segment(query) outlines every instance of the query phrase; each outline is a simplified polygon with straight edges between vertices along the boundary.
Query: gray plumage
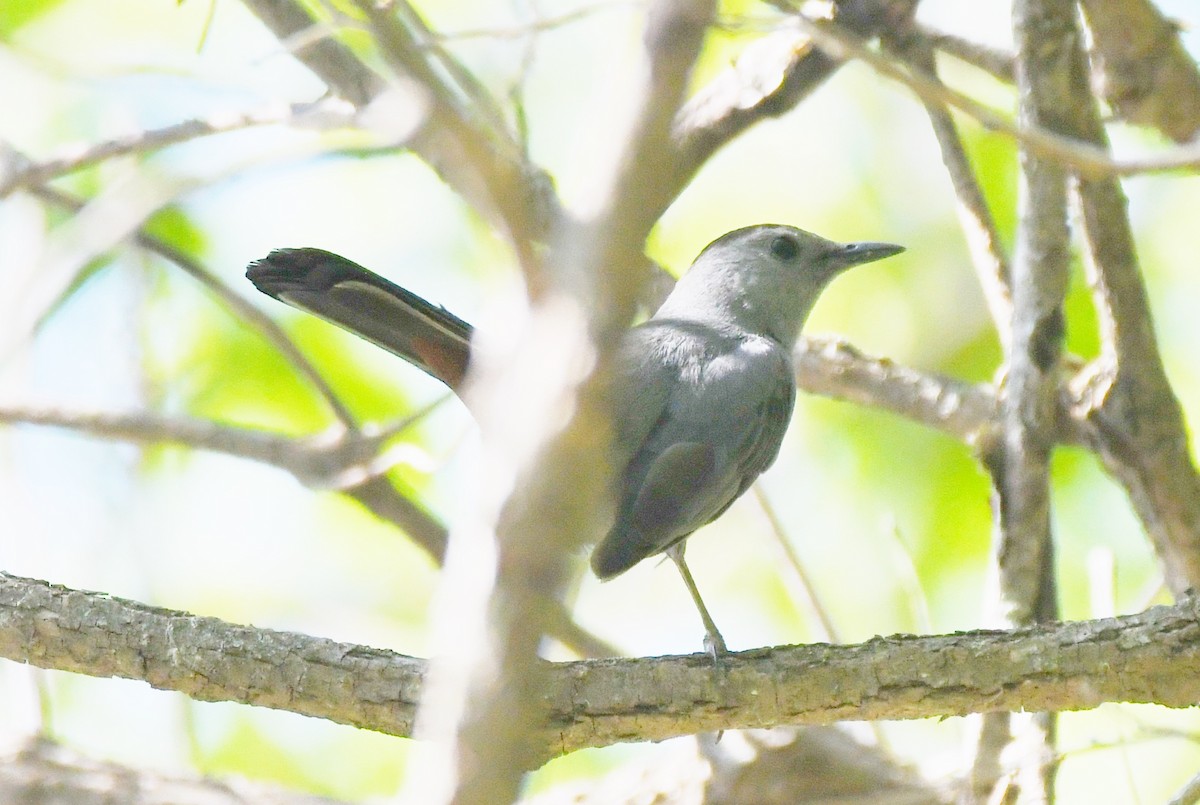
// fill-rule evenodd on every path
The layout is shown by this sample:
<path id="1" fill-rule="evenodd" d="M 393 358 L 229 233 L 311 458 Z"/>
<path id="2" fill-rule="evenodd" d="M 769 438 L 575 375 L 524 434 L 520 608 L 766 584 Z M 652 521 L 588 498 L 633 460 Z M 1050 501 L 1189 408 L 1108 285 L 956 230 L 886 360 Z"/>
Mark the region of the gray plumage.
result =
<path id="1" fill-rule="evenodd" d="M 617 515 L 614 525 L 592 554 L 591 566 L 600 579 L 610 579 L 648 557 L 665 551 L 720 515 L 775 460 L 793 409 L 796 391 L 791 354 L 803 324 L 823 287 L 846 267 L 895 254 L 902 248 L 887 243 L 839 244 L 789 226 L 759 225 L 728 233 L 706 247 L 653 318 L 630 331 L 621 348 L 613 393 L 617 432 L 612 456 L 617 466 Z"/>

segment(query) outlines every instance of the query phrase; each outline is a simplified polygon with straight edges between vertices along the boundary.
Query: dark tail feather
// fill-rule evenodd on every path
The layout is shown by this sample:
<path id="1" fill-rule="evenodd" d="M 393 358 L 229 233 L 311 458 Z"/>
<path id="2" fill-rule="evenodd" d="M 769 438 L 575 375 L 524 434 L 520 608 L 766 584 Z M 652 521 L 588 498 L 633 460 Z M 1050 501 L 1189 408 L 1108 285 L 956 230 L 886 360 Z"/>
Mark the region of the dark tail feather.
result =
<path id="1" fill-rule="evenodd" d="M 443 308 L 434 305 L 384 278 L 341 256 L 315 248 L 279 249 L 247 267 L 246 276 L 261 292 L 343 328 L 405 359 L 454 390 L 460 386 L 469 364 L 472 327 Z"/>

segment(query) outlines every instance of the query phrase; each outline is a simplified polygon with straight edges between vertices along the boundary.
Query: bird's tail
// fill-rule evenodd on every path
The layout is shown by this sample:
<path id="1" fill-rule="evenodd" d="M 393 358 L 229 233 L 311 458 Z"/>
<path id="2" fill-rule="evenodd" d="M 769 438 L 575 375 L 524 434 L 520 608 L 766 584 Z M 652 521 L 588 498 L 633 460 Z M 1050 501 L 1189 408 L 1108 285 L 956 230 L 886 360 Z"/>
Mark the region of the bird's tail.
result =
<path id="1" fill-rule="evenodd" d="M 250 264 L 245 274 L 261 292 L 341 327 L 403 358 L 455 390 L 461 385 L 469 364 L 472 326 L 445 310 L 357 264 L 336 254 L 313 248 L 293 248 L 273 251 L 268 256 Z"/>

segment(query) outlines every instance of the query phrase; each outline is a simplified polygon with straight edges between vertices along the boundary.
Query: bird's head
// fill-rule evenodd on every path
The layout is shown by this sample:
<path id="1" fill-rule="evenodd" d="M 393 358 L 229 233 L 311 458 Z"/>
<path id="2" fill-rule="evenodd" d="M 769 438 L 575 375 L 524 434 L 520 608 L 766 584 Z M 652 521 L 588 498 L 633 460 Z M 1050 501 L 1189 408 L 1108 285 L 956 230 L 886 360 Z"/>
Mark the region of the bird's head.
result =
<path id="1" fill-rule="evenodd" d="M 731 231 L 710 243 L 698 256 L 656 316 L 702 320 L 721 325 L 730 325 L 773 338 L 790 349 L 817 298 L 829 281 L 849 267 L 881 259 L 905 250 L 896 244 L 870 242 L 838 243 L 788 225 L 762 224 Z"/>

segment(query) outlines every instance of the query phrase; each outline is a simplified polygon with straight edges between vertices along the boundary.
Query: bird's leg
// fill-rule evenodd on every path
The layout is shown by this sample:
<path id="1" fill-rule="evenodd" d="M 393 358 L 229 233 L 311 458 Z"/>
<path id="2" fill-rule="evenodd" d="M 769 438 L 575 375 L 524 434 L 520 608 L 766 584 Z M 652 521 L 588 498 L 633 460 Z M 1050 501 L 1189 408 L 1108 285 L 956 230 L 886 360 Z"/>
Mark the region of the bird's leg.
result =
<path id="1" fill-rule="evenodd" d="M 674 562 L 693 600 L 694 604 L 702 619 L 706 632 L 704 643 L 706 649 L 715 660 L 728 652 L 725 642 L 702 599 L 684 558 L 685 540 L 680 540 L 665 551 L 666 555 Z"/>

